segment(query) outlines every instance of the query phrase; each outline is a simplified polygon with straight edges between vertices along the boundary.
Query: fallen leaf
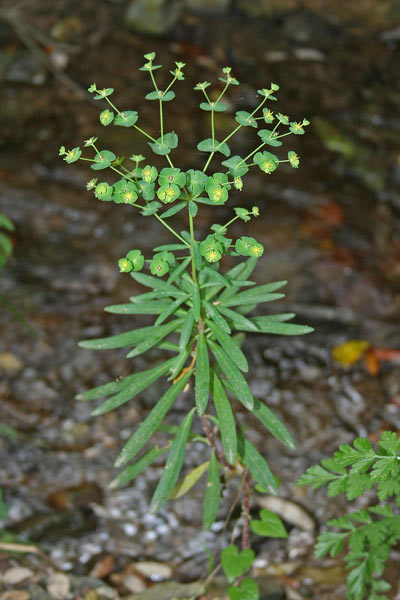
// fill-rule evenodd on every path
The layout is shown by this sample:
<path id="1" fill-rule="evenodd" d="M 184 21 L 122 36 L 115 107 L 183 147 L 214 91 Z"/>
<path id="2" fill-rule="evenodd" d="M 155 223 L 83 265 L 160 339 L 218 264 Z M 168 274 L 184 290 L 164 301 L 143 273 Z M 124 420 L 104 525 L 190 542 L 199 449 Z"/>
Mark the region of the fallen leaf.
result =
<path id="1" fill-rule="evenodd" d="M 335 346 L 332 350 L 332 356 L 335 361 L 339 363 L 343 366 L 350 366 L 354 364 L 363 356 L 366 351 L 370 346 L 370 342 L 363 340 L 349 340 L 341 345 Z"/>

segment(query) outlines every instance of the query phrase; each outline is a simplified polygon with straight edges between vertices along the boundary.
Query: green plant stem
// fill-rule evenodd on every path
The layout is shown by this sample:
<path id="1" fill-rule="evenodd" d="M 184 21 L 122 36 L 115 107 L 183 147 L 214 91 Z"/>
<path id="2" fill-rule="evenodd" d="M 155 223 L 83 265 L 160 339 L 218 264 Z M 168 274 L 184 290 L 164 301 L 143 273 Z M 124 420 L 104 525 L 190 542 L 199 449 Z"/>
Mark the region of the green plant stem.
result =
<path id="1" fill-rule="evenodd" d="M 242 164 L 244 163 L 250 158 L 259 150 L 265 145 L 265 142 L 262 142 L 259 146 L 243 159 L 242 160 L 237 166 L 238 167 Z"/>
<path id="2" fill-rule="evenodd" d="M 292 135 L 292 133 L 290 130 L 289 132 L 276 136 L 275 139 L 277 139 L 290 135 Z"/>
<path id="3" fill-rule="evenodd" d="M 225 93 L 230 84 L 228 83 L 226 83 L 225 86 L 218 97 L 216 101 L 217 104 L 221 99 Z"/>
<path id="4" fill-rule="evenodd" d="M 208 158 L 203 170 L 205 173 L 214 155 L 222 145 L 228 141 L 235 133 L 243 127 L 243 125 L 239 124 L 235 129 L 222 140 L 213 152 L 212 152 Z M 250 116 L 254 116 L 254 115 L 263 105 L 266 101 L 268 99 L 264 97 L 263 99 L 250 115 Z"/>
<path id="5" fill-rule="evenodd" d="M 211 128 L 212 142 L 212 146 L 214 146 L 215 133 L 214 122 L 214 112 L 212 109 L 211 114 Z"/>
<path id="6" fill-rule="evenodd" d="M 115 105 L 111 102 L 107 96 L 105 98 L 108 103 L 118 114 L 118 115 L 122 116 L 120 115 L 122 114 Z"/>
<path id="7" fill-rule="evenodd" d="M 184 244 L 189 248 L 190 248 L 190 245 L 171 227 L 156 213 L 154 213 L 154 215 L 168 230 Z"/>
<path id="8" fill-rule="evenodd" d="M 250 507 L 250 491 L 249 470 L 246 468 L 243 475 L 243 491 L 242 514 L 242 551 L 250 547 L 249 538 L 249 529 Z"/>
<path id="9" fill-rule="evenodd" d="M 189 224 L 191 243 L 190 249 L 191 251 L 191 257 L 192 277 L 193 283 L 196 283 L 197 281 L 196 269 L 195 265 L 194 256 L 194 244 L 195 246 L 194 229 L 193 218 L 188 208 Z"/>
<path id="10" fill-rule="evenodd" d="M 228 229 L 226 228 L 228 227 L 234 222 L 238 219 L 241 218 L 237 215 L 234 217 L 223 226 L 224 229 Z"/>
<path id="11" fill-rule="evenodd" d="M 163 97 L 172 86 L 176 80 L 176 77 L 174 77 L 170 83 L 164 91 L 163 93 Z"/>
<path id="12" fill-rule="evenodd" d="M 150 75 L 151 79 L 152 79 L 153 85 L 155 89 L 156 92 L 160 91 L 159 90 L 153 74 L 153 71 L 151 70 L 149 71 Z"/>
<path id="13" fill-rule="evenodd" d="M 164 134 L 163 119 L 163 113 L 162 100 L 159 100 L 159 109 L 160 125 L 161 139 L 161 143 L 163 143 Z"/>

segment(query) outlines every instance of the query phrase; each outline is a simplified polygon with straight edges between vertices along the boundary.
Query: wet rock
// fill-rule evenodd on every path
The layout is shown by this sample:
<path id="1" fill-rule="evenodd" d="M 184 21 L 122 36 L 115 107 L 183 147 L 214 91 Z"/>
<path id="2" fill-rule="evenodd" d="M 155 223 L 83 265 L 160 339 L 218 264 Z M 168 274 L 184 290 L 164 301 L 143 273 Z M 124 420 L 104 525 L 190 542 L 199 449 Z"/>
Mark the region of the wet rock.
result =
<path id="1" fill-rule="evenodd" d="M 307 9 L 299 9 L 285 17 L 283 28 L 287 36 L 295 42 L 302 44 L 306 44 L 310 42 L 323 45 L 325 47 L 331 43 L 337 43 L 337 38 L 339 34 L 339 28 L 322 17 L 322 15 Z"/>
<path id="2" fill-rule="evenodd" d="M 140 33 L 155 35 L 161 35 L 166 34 L 177 21 L 180 15 L 182 8 L 182 4 L 181 0 L 133 0 L 128 6 L 125 15 L 125 22 L 128 27 Z"/>

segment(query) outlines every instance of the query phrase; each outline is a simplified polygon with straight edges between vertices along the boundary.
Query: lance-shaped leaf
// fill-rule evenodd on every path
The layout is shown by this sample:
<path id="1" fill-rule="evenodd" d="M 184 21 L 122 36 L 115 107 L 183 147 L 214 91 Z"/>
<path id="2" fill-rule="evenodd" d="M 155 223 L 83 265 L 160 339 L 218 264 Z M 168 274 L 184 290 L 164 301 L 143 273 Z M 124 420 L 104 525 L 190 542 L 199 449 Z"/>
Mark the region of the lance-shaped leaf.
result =
<path id="1" fill-rule="evenodd" d="M 220 500 L 220 485 L 219 466 L 214 450 L 211 455 L 210 463 L 206 488 L 203 507 L 203 517 L 202 521 L 203 529 L 209 529 L 215 520 L 218 512 Z"/>
<path id="2" fill-rule="evenodd" d="M 242 462 L 249 470 L 254 480 L 271 494 L 277 495 L 277 486 L 276 481 L 266 461 L 249 440 L 240 434 L 238 435 L 238 452 Z"/>
<path id="3" fill-rule="evenodd" d="M 168 389 L 152 409 L 144 421 L 142 421 L 136 431 L 130 438 L 121 451 L 115 462 L 115 466 L 119 467 L 133 458 L 140 451 L 150 438 L 157 430 L 180 392 L 183 390 L 193 371 L 190 371 Z M 173 361 L 168 361 L 169 365 Z"/>
<path id="4" fill-rule="evenodd" d="M 197 282 L 193 282 L 193 304 L 194 318 L 196 322 L 198 322 L 200 318 L 201 312 L 201 304 L 199 287 Z"/>
<path id="5" fill-rule="evenodd" d="M 162 218 L 168 218 L 176 214 L 180 211 L 187 206 L 187 202 L 183 201 L 178 203 L 172 207 L 161 214 Z"/>
<path id="6" fill-rule="evenodd" d="M 180 352 L 178 347 L 179 354 L 175 357 L 175 361 L 172 365 L 170 369 L 170 375 L 168 378 L 169 381 L 174 380 L 181 372 L 188 358 L 191 351 L 191 346 L 185 348 Z"/>
<path id="7" fill-rule="evenodd" d="M 240 328 L 244 331 L 256 331 L 262 333 L 284 335 L 302 335 L 313 332 L 313 328 L 308 326 L 289 323 L 284 322 L 296 316 L 293 313 L 284 313 L 280 314 L 260 316 L 254 317 L 249 320 L 253 326 L 251 328 L 244 323 Z"/>
<path id="8" fill-rule="evenodd" d="M 171 315 L 176 312 L 176 311 L 181 305 L 189 296 L 187 295 L 182 297 L 181 297 L 170 303 L 169 306 L 164 309 L 159 315 L 154 325 L 157 326 L 162 323 Z"/>
<path id="9" fill-rule="evenodd" d="M 143 303 L 131 303 L 115 305 L 108 306 L 104 308 L 105 311 L 114 314 L 159 314 L 168 307 L 170 306 L 170 303 L 165 301 L 161 302 L 153 301 L 155 302 L 148 301 Z"/>
<path id="10" fill-rule="evenodd" d="M 207 265 L 205 265 L 204 268 L 205 273 L 207 274 L 210 281 L 214 281 L 214 282 L 222 284 L 223 286 L 230 287 L 231 285 L 230 281 L 225 277 L 217 271 L 213 269 Z"/>
<path id="11" fill-rule="evenodd" d="M 229 464 L 233 465 L 236 461 L 237 449 L 237 439 L 235 423 L 233 412 L 229 401 L 219 377 L 214 373 L 213 380 L 213 399 L 218 419 L 222 445 L 223 447 L 225 456 Z"/>
<path id="12" fill-rule="evenodd" d="M 125 403 L 134 397 L 167 372 L 171 364 L 174 359 L 172 358 L 150 369 L 132 375 L 129 384 L 126 386 L 119 392 L 100 405 L 91 413 L 94 417 L 111 411 Z"/>
<path id="13" fill-rule="evenodd" d="M 209 316 L 219 327 L 222 330 L 229 334 L 231 333 L 231 329 L 228 323 L 225 318 L 221 315 L 215 306 L 206 301 L 203 301 L 203 304 Z"/>
<path id="14" fill-rule="evenodd" d="M 264 302 L 268 302 L 282 298 L 285 294 L 275 294 L 271 292 L 284 286 L 288 282 L 284 281 L 280 281 L 254 287 L 245 291 L 237 293 L 231 298 L 220 298 L 220 301 L 223 306 L 234 306 L 248 304 L 253 304 L 255 305 Z"/>
<path id="15" fill-rule="evenodd" d="M 253 408 L 254 400 L 249 387 L 244 377 L 236 366 L 222 348 L 217 344 L 211 341 L 207 342 L 211 350 L 214 355 L 219 366 L 240 397 L 242 402 L 247 409 L 251 411 Z"/>
<path id="16" fill-rule="evenodd" d="M 136 281 L 147 287 L 153 288 L 155 290 L 164 291 L 168 293 L 172 296 L 180 295 L 184 295 L 184 292 L 183 292 L 174 286 L 165 281 L 147 274 L 140 272 L 136 272 L 132 271 L 130 274 Z"/>
<path id="17" fill-rule="evenodd" d="M 163 473 L 152 498 L 150 509 L 150 513 L 154 513 L 161 508 L 163 504 L 167 501 L 178 478 L 183 462 L 186 445 L 190 431 L 195 408 L 192 408 L 180 425 L 177 432 L 171 447 Z"/>
<path id="18" fill-rule="evenodd" d="M 175 281 L 180 277 L 187 267 L 191 260 L 190 256 L 182 260 L 182 261 L 171 273 L 167 281 L 168 284 L 172 284 Z"/>
<path id="19" fill-rule="evenodd" d="M 127 358 L 132 358 L 138 356 L 153 347 L 159 344 L 162 339 L 177 329 L 182 323 L 182 319 L 177 319 L 164 325 L 153 326 L 151 331 L 145 340 L 141 342 L 126 355 Z"/>
<path id="20" fill-rule="evenodd" d="M 197 411 L 200 417 L 205 412 L 208 402 L 210 387 L 210 374 L 209 357 L 204 332 L 200 332 L 197 343 L 196 365 L 195 386 L 195 400 Z"/>
<path id="21" fill-rule="evenodd" d="M 79 401 L 89 401 L 107 397 L 120 391 L 126 387 L 132 382 L 134 381 L 136 374 L 134 374 L 129 376 L 125 377 L 118 381 L 114 381 L 106 383 L 79 394 L 75 398 Z"/>
<path id="22" fill-rule="evenodd" d="M 157 458 L 168 450 L 169 446 L 164 447 L 160 449 L 156 446 L 149 450 L 136 461 L 125 469 L 115 477 L 109 485 L 111 489 L 127 484 L 134 479 L 149 467 Z"/>
<path id="23" fill-rule="evenodd" d="M 175 244 L 167 244 L 158 246 L 154 248 L 154 252 L 169 251 L 183 250 L 187 248 L 187 246 L 183 244 L 178 244 L 173 243 Z"/>
<path id="24" fill-rule="evenodd" d="M 251 322 L 248 318 L 243 315 L 224 306 L 217 305 L 216 307 L 218 311 L 228 318 L 232 321 L 233 328 L 238 330 L 251 331 L 257 331 L 257 326 Z"/>
<path id="25" fill-rule="evenodd" d="M 229 356 L 235 364 L 241 371 L 248 372 L 248 365 L 247 360 L 245 356 L 237 344 L 233 341 L 231 336 L 227 335 L 216 323 L 206 319 L 206 322 L 212 333 L 218 341 L 224 350 Z"/>
<path id="26" fill-rule="evenodd" d="M 236 280 L 247 279 L 250 275 L 254 269 L 258 259 L 252 257 L 245 261 L 239 263 L 229 270 L 225 275 L 226 278 L 233 283 Z M 219 292 L 223 289 L 223 286 L 216 284 L 215 286 L 211 287 L 207 290 L 206 296 L 206 300 L 209 300 L 215 296 Z M 236 293 L 236 289 L 232 285 L 224 290 L 221 294 L 218 300 L 222 300 L 222 298 L 226 298 Z"/>
<path id="27" fill-rule="evenodd" d="M 191 471 L 180 481 L 175 485 L 170 495 L 169 499 L 178 499 L 187 493 L 198 481 L 209 467 L 210 461 L 206 461 Z"/>
<path id="28" fill-rule="evenodd" d="M 78 345 L 83 348 L 98 350 L 111 349 L 132 346 L 141 342 L 152 335 L 153 326 L 146 327 L 133 330 L 104 338 L 98 338 L 90 340 L 86 340 L 80 341 Z"/>
<path id="29" fill-rule="evenodd" d="M 194 312 L 192 307 L 186 315 L 182 325 L 181 333 L 179 343 L 179 347 L 181 351 L 185 348 L 189 341 L 192 333 L 194 322 Z"/>

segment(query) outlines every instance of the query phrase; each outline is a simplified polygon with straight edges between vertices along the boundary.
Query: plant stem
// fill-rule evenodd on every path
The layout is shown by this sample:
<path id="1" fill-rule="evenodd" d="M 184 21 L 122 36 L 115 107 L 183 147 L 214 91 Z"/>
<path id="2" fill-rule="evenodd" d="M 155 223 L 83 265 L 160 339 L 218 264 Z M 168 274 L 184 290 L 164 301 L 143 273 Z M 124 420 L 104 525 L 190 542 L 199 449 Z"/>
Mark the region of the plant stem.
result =
<path id="1" fill-rule="evenodd" d="M 249 474 L 249 470 L 246 468 L 244 472 L 243 479 L 243 491 L 242 514 L 242 551 L 250 547 L 249 540 L 249 530 L 250 508 L 250 489 Z"/>
<path id="2" fill-rule="evenodd" d="M 194 244 L 195 246 L 194 229 L 193 218 L 188 207 L 189 224 L 190 232 L 191 244 L 190 248 L 191 250 L 192 279 L 195 284 L 197 281 L 196 270 L 194 256 Z"/>
<path id="3" fill-rule="evenodd" d="M 159 107 L 160 123 L 161 141 L 162 144 L 163 142 L 164 133 L 163 122 L 163 112 L 162 101 L 160 98 L 159 103 Z"/>
<path id="4" fill-rule="evenodd" d="M 244 163 L 250 158 L 260 149 L 265 145 L 265 142 L 262 142 L 259 146 L 243 159 L 242 160 L 237 166 L 238 167 L 242 164 Z"/>
<path id="5" fill-rule="evenodd" d="M 234 466 L 228 463 L 224 455 L 220 451 L 217 446 L 214 436 L 210 428 L 209 422 L 206 416 L 202 414 L 201 419 L 203 429 L 209 442 L 211 446 L 215 452 L 218 461 L 231 471 L 235 470 Z"/>
<path id="6" fill-rule="evenodd" d="M 190 245 L 171 227 L 156 213 L 154 213 L 154 215 L 166 228 L 186 246 L 190 248 Z"/>

